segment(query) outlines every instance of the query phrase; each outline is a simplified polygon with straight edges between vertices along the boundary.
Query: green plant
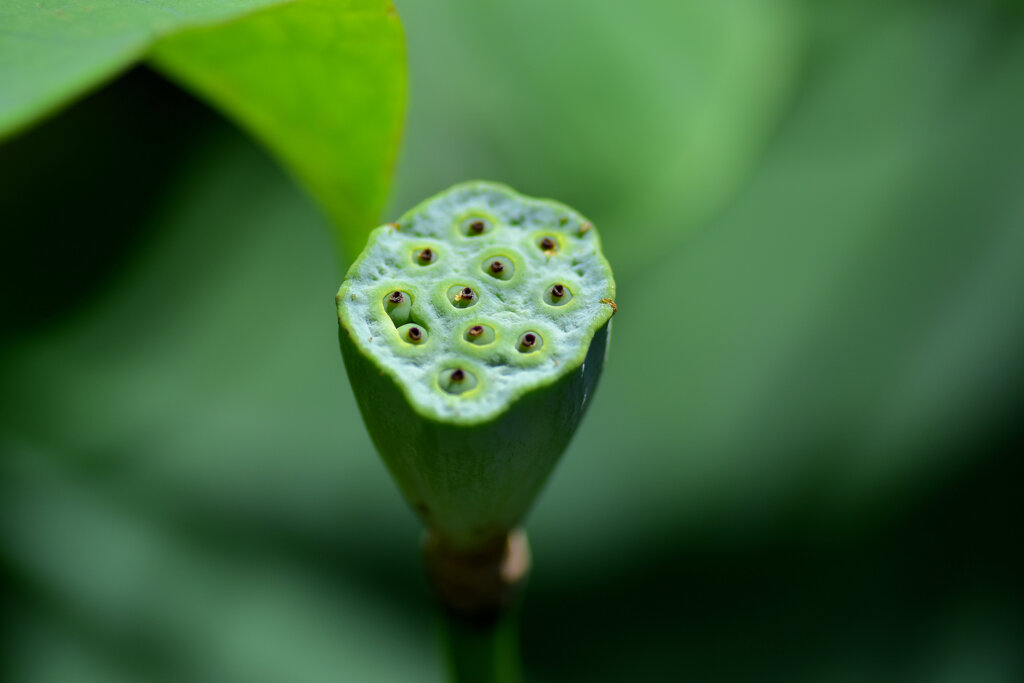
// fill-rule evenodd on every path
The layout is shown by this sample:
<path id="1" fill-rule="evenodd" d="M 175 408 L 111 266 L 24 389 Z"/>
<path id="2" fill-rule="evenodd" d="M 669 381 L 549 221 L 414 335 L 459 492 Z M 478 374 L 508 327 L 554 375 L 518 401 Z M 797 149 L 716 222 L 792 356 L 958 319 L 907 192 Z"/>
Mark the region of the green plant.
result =
<path id="1" fill-rule="evenodd" d="M 628 316 L 616 321 L 612 357 L 587 417 L 527 520 L 536 562 L 523 612 L 525 669 L 535 681 L 1023 680 L 1019 527 L 1021 391 L 1024 134 L 1024 22 L 1019 3 L 805 2 L 766 0 L 663 2 L 397 0 L 414 73 L 397 184 L 389 182 L 401 113 L 402 31 L 384 3 L 203 0 L 6 0 L 0 3 L 0 108 L 27 112 L 18 124 L 0 114 L 0 254 L 0 591 L 4 593 L 3 678 L 18 681 L 298 681 L 439 682 L 443 676 L 413 545 L 420 530 L 375 454 L 345 378 L 328 301 L 391 197 L 400 209 L 466 177 L 499 178 L 520 190 L 563 198 L 598 222 Z M 333 184 L 334 222 L 317 212 L 306 176 L 220 96 L 172 73 L 159 45 L 186 32 L 225 44 L 221 59 L 195 69 L 206 77 L 251 60 L 264 92 L 283 133 L 310 133 L 297 150 L 311 167 L 367 182 L 364 192 Z M 484 657 L 514 656 L 513 640 L 458 631 Z M 41 109 L 34 95 L 78 68 L 89 77 Z M 336 55 L 354 46 L 352 60 L 382 59 L 372 79 L 337 64 Z M 126 59 L 98 66 L 95 56 L 123 45 L 132 36 Z M 351 245 L 339 263 L 327 229 Z M 238 42 L 240 26 L 252 20 L 258 42 Z"/>
<path id="2" fill-rule="evenodd" d="M 476 182 L 458 185 L 414 208 L 397 221 L 374 230 L 362 255 L 352 265 L 337 295 L 341 348 L 353 390 L 374 444 L 408 502 L 428 528 L 424 548 L 429 572 L 443 606 L 459 624 L 451 633 L 472 633 L 472 625 L 497 633 L 510 631 L 509 625 L 497 626 L 526 575 L 529 562 L 525 535 L 515 529 L 571 439 L 596 388 L 606 352 L 610 320 L 615 311 L 615 286 L 593 225 L 576 212 L 557 202 L 526 198 L 499 184 Z M 488 680 L 505 668 L 486 656 L 479 663 L 479 636 L 452 637 L 456 666 L 469 668 L 464 680 Z"/>

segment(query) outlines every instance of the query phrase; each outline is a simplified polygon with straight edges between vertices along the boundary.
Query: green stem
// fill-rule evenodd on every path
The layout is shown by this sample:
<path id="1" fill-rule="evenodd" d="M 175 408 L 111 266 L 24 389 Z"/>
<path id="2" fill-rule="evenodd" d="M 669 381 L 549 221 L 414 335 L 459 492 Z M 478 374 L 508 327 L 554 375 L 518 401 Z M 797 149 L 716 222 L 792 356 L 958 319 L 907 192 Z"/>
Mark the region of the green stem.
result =
<path id="1" fill-rule="evenodd" d="M 442 610 L 442 632 L 443 646 L 452 683 L 520 683 L 521 677 L 518 610 L 513 608 L 492 623 L 474 624 Z"/>

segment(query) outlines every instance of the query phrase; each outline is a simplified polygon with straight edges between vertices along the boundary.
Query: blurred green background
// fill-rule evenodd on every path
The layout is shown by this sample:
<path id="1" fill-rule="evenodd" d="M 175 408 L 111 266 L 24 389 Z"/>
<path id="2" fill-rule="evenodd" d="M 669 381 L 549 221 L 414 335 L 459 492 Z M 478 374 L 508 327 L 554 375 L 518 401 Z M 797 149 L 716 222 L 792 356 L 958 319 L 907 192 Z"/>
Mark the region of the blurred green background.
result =
<path id="1" fill-rule="evenodd" d="M 1021 436 L 1024 413 L 1024 10 L 1019 2 L 814 2 L 751 0 L 610 3 L 398 0 L 407 38 L 410 89 L 405 141 L 386 220 L 453 182 L 482 177 L 571 204 L 598 224 L 620 291 L 609 363 L 589 416 L 527 522 L 536 563 L 523 614 L 525 670 L 530 681 L 1024 681 L 1024 580 Z M 342 276 L 324 215 L 267 154 L 218 115 L 145 68 L 138 68 L 0 148 L 3 271 L 0 286 L 0 578 L 3 588 L 3 674 L 12 681 L 441 681 L 444 676 L 417 550 L 419 528 L 378 461 L 359 418 L 337 349 L 333 297 Z"/>

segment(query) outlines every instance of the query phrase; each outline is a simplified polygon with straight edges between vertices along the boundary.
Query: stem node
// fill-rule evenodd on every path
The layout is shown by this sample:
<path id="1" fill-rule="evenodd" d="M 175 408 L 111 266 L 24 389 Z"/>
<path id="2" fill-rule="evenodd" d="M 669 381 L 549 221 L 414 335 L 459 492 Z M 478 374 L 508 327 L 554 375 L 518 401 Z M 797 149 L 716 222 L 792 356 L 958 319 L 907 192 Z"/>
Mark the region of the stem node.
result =
<path id="1" fill-rule="evenodd" d="M 427 572 L 436 597 L 446 612 L 469 623 L 485 625 L 496 621 L 513 605 L 526 581 L 531 565 L 529 546 L 525 532 L 520 527 L 506 535 L 472 550 L 456 549 L 447 544 L 432 530 L 426 530 L 423 541 L 423 549 Z"/>

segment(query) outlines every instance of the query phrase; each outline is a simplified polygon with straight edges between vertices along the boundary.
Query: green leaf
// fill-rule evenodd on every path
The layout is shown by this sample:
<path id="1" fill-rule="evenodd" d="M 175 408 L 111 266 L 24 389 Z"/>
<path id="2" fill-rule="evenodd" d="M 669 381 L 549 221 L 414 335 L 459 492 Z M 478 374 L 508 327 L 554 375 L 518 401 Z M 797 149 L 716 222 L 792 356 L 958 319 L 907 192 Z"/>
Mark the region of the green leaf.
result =
<path id="1" fill-rule="evenodd" d="M 46 0 L 11 0 L 0 5 L 0 140 L 114 76 L 142 58 L 151 45 L 162 36 L 190 26 L 224 21 L 261 7 L 281 4 L 281 0 L 231 0 L 227 2 L 212 2 L 201 0 L 167 0 L 158 4 L 117 0 L 93 0 L 87 3 Z"/>
<path id="2" fill-rule="evenodd" d="M 219 107 L 265 144 L 288 166 L 331 216 L 349 257 L 360 251 L 370 230 L 378 224 L 397 150 L 405 102 L 404 45 L 401 24 L 390 3 L 384 0 L 311 0 L 253 14 L 227 24 L 190 30 L 161 41 L 152 52 L 155 66 Z"/>
<path id="3" fill-rule="evenodd" d="M 221 3 L 182 0 L 155 5 L 104 0 L 86 5 L 18 2 L 0 9 L 0 140 L 149 55 L 158 69 L 228 113 L 272 150 L 292 170 L 330 214 L 350 253 L 357 253 L 379 218 L 397 149 L 405 100 L 404 44 L 400 21 L 388 0 L 314 0 L 291 2 L 243 0 Z"/>

